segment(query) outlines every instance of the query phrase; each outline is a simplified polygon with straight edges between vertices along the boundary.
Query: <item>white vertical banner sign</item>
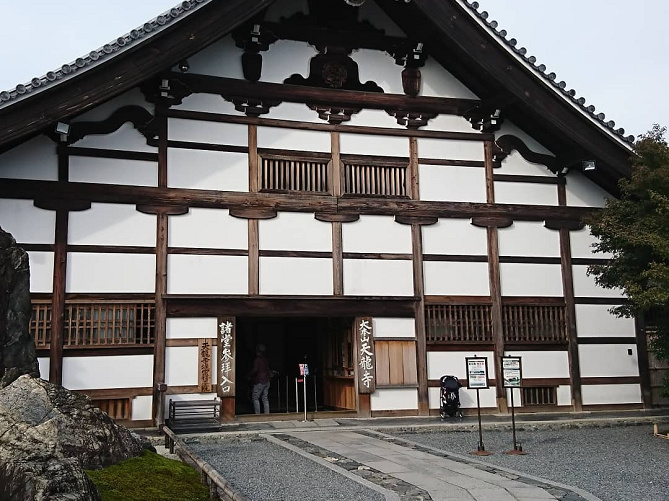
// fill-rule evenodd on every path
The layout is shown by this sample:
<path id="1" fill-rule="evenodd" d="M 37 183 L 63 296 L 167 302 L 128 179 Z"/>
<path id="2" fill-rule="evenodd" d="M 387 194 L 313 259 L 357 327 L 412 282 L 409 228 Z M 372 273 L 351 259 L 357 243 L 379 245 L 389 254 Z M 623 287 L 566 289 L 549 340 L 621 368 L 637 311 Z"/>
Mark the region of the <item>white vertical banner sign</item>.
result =
<path id="1" fill-rule="evenodd" d="M 376 384 L 375 379 L 376 374 L 375 369 L 376 362 L 373 336 L 372 317 L 359 317 L 355 319 L 357 357 L 358 361 L 357 375 L 358 381 L 358 392 L 362 394 L 369 394 L 374 392 Z"/>
<path id="2" fill-rule="evenodd" d="M 235 317 L 218 317 L 218 345 L 217 356 L 218 360 L 217 367 L 217 395 L 220 397 L 233 397 L 236 395 L 235 372 L 235 331 L 236 333 Z"/>

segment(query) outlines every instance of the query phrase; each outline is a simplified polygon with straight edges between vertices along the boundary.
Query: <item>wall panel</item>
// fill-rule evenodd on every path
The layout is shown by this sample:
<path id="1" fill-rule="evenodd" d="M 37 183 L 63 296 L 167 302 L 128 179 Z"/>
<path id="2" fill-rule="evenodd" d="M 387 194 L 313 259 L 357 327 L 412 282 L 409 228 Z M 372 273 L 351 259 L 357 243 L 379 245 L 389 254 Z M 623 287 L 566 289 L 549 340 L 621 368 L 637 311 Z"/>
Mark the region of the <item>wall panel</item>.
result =
<path id="1" fill-rule="evenodd" d="M 559 232 L 545 228 L 543 221 L 534 221 L 530 222 L 520 221 L 516 221 L 509 227 L 499 229 L 499 252 L 500 256 L 531 256 L 535 257 L 539 256 L 556 257 L 560 256 Z"/>
<path id="2" fill-rule="evenodd" d="M 166 347 L 165 364 L 166 369 L 165 378 L 165 383 L 169 386 L 177 386 L 198 385 L 198 346 L 188 347 Z"/>
<path id="3" fill-rule="evenodd" d="M 309 76 L 309 63 L 311 58 L 317 54 L 316 49 L 304 42 L 285 40 L 279 40 L 270 46 L 269 50 L 263 53 L 262 81 L 268 82 L 281 83 L 292 75 L 297 73 L 301 75 L 305 78 Z"/>
<path id="4" fill-rule="evenodd" d="M 132 400 L 131 420 L 150 420 L 152 417 L 152 403 L 153 401 L 152 396 L 145 395 L 147 396 L 135 396 Z"/>
<path id="5" fill-rule="evenodd" d="M 233 78 L 243 79 L 243 74 L 241 60 L 242 50 L 236 47 L 232 36 L 227 36 L 193 55 L 188 58 L 189 68 L 190 73 Z"/>
<path id="6" fill-rule="evenodd" d="M 439 201 L 471 202 L 486 203 L 485 182 L 485 171 L 481 168 L 425 165 L 419 165 L 420 189 L 420 200 Z"/>
<path id="7" fill-rule="evenodd" d="M 380 51 L 368 49 L 360 49 L 355 51 L 351 55 L 352 59 L 358 64 L 360 78 L 360 82 L 364 83 L 371 80 L 381 87 L 385 93 L 400 94 L 404 94 L 401 79 L 402 66 L 396 65 L 394 60 L 388 53 Z M 422 74 L 423 68 L 420 69 Z"/>
<path id="8" fill-rule="evenodd" d="M 148 293 L 154 291 L 155 281 L 155 256 L 140 254 L 83 253 L 68 253 L 66 291 L 72 293 Z"/>
<path id="9" fill-rule="evenodd" d="M 567 182 L 566 189 L 567 205 L 572 206 L 601 207 L 605 207 L 606 198 L 612 197 L 606 191 L 588 179 L 582 174 L 576 171 L 572 171 L 566 177 Z"/>
<path id="10" fill-rule="evenodd" d="M 340 146 L 342 154 L 356 154 L 378 156 L 382 155 L 386 156 L 409 157 L 409 138 L 405 137 L 383 137 L 375 135 L 353 134 L 342 133 L 340 136 Z"/>
<path id="11" fill-rule="evenodd" d="M 550 184 L 537 184 L 518 182 L 503 182 L 497 181 L 494 183 L 495 195 L 495 202 L 502 204 L 548 205 L 558 205 L 557 196 L 557 186 Z"/>
<path id="12" fill-rule="evenodd" d="M 190 208 L 188 214 L 168 217 L 169 226 L 168 239 L 169 247 L 231 249 L 248 249 L 248 221 L 230 216 L 227 209 Z"/>
<path id="13" fill-rule="evenodd" d="M 373 333 L 375 339 L 392 338 L 402 337 L 403 338 L 415 338 L 415 320 L 412 318 L 385 318 L 375 317 L 373 320 Z"/>
<path id="14" fill-rule="evenodd" d="M 166 324 L 166 339 L 209 338 L 217 338 L 218 334 L 217 318 L 213 317 L 196 318 L 168 318 Z"/>
<path id="15" fill-rule="evenodd" d="M 68 244 L 81 245 L 104 245 L 155 246 L 156 232 L 156 216 L 141 213 L 137 211 L 134 205 L 92 203 L 89 210 L 78 212 L 71 212 L 69 216 L 68 237 Z"/>
<path id="16" fill-rule="evenodd" d="M 484 161 L 484 145 L 482 141 L 472 141 L 450 140 L 427 138 L 418 138 L 418 153 L 420 158 L 445 159 Z"/>
<path id="17" fill-rule="evenodd" d="M 54 252 L 44 252 L 28 251 L 30 267 L 30 289 L 31 293 L 51 293 L 53 288 Z"/>
<path id="18" fill-rule="evenodd" d="M 56 144 L 48 138 L 44 136 L 38 136 L 23 143 L 0 155 L 0 178 L 25 179 L 52 181 L 58 180 L 58 161 L 56 153 Z"/>
<path id="19" fill-rule="evenodd" d="M 636 335 L 634 318 L 620 318 L 607 311 L 612 307 L 608 305 L 600 305 L 576 304 L 576 326 L 579 337 L 633 337 Z"/>
<path id="20" fill-rule="evenodd" d="M 330 223 L 322 222 L 315 219 L 312 213 L 298 213 L 280 212 L 275 219 L 259 220 L 259 249 L 264 250 L 287 250 L 332 252 L 332 228 Z"/>
<path id="21" fill-rule="evenodd" d="M 569 378 L 569 363 L 567 351 L 507 351 L 504 355 L 511 356 L 518 356 L 522 357 L 522 378 Z"/>
<path id="22" fill-rule="evenodd" d="M 248 294 L 248 258 L 244 256 L 175 255 L 169 255 L 167 263 L 168 267 L 168 277 L 167 294 Z"/>
<path id="23" fill-rule="evenodd" d="M 157 162 L 103 158 L 81 157 L 72 156 L 69 161 L 69 181 L 76 182 L 110 184 L 145 186 L 157 186 L 158 168 Z"/>
<path id="24" fill-rule="evenodd" d="M 563 296 L 561 268 L 559 264 L 532 264 L 500 263 L 501 287 L 502 296 Z"/>
<path id="25" fill-rule="evenodd" d="M 100 389 L 123 388 L 151 387 L 153 374 L 153 355 L 124 355 L 120 356 L 64 357 L 63 362 L 63 386 L 71 390 Z"/>
<path id="26" fill-rule="evenodd" d="M 333 289 L 332 259 L 319 258 L 260 257 L 260 294 L 311 295 L 332 295 Z"/>
<path id="27" fill-rule="evenodd" d="M 461 255 L 474 255 L 487 256 L 487 233 L 485 228 L 476 227 L 471 224 L 469 219 L 459 219 L 441 218 L 436 224 L 422 227 L 423 241 L 423 253 L 428 254 Z"/>
<path id="28" fill-rule="evenodd" d="M 215 122 L 200 120 L 195 120 L 172 118 L 168 118 L 168 136 L 170 140 L 199 142 L 204 143 L 220 144 L 240 146 L 248 146 L 248 126 L 241 124 L 236 124 Z"/>
<path id="29" fill-rule="evenodd" d="M 603 384 L 599 385 L 584 385 L 582 389 L 583 405 L 623 404 L 642 403 L 642 398 L 640 385 L 636 384 L 614 384 L 608 385 Z"/>
<path id="30" fill-rule="evenodd" d="M 495 174 L 532 176 L 545 177 L 556 177 L 545 165 L 532 163 L 524 159 L 518 151 L 513 151 L 509 156 L 502 161 L 501 168 L 494 170 Z"/>
<path id="31" fill-rule="evenodd" d="M 258 142 L 258 148 L 284 149 L 286 150 L 303 151 L 330 152 L 331 147 L 330 136 L 329 132 L 291 129 L 272 127 L 263 127 L 259 126 L 257 130 Z"/>
<path id="32" fill-rule="evenodd" d="M 444 97 L 471 99 L 478 99 L 478 97 L 465 86 L 433 58 L 428 57 L 424 66 L 420 69 L 422 80 L 422 84 L 421 95 L 425 96 Z"/>
<path id="33" fill-rule="evenodd" d="M 426 295 L 489 295 L 489 285 L 488 264 L 476 262 L 447 262 L 425 261 L 423 265 L 424 271 L 424 289 Z"/>
<path id="34" fill-rule="evenodd" d="M 412 253 L 411 234 L 411 226 L 394 223 L 394 218 L 390 216 L 365 215 L 360 217 L 359 221 L 342 224 L 342 240 L 343 252 L 384 253 L 403 253 L 408 254 Z"/>
<path id="35" fill-rule="evenodd" d="M 596 253 L 592 247 L 598 240 L 597 238 L 591 235 L 589 227 L 586 226 L 585 228 L 579 231 L 570 231 L 571 254 L 573 258 L 592 258 L 592 257 L 605 259 L 613 257 L 611 253 Z"/>
<path id="36" fill-rule="evenodd" d="M 416 388 L 395 388 L 389 389 L 377 389 L 371 396 L 371 411 L 398 410 L 417 409 L 418 405 L 418 393 Z"/>
<path id="37" fill-rule="evenodd" d="M 460 389 L 459 394 L 462 409 L 476 409 L 477 407 L 476 390 L 470 390 L 464 387 Z M 479 390 L 481 408 L 496 408 L 497 406 L 495 388 L 493 387 L 487 389 Z M 429 405 L 430 409 L 439 409 L 440 405 L 440 390 L 437 386 L 428 388 L 429 394 Z"/>
<path id="38" fill-rule="evenodd" d="M 108 149 L 147 152 L 152 152 L 157 153 L 158 148 L 148 145 L 145 138 L 135 127 L 132 123 L 125 123 L 117 130 L 109 134 L 92 134 L 87 136 L 73 144 L 74 147 Z"/>
<path id="39" fill-rule="evenodd" d="M 638 376 L 639 372 L 637 350 L 635 344 L 613 344 L 589 345 L 578 345 L 579 357 L 582 377 L 615 377 Z M 631 354 L 627 351 L 631 349 Z"/>
<path id="40" fill-rule="evenodd" d="M 592 297 L 615 298 L 620 298 L 624 296 L 620 289 L 605 289 L 598 286 L 596 284 L 593 276 L 587 276 L 587 266 L 583 265 L 574 265 L 573 268 L 574 293 L 576 297 Z"/>
<path id="41" fill-rule="evenodd" d="M 427 376 L 428 380 L 437 380 L 444 375 L 453 375 L 460 379 L 465 379 L 467 378 L 465 357 L 486 357 L 488 361 L 488 375 L 489 379 L 494 379 L 494 352 L 479 351 L 445 352 L 439 352 L 427 351 Z"/>
<path id="42" fill-rule="evenodd" d="M 241 153 L 168 148 L 168 187 L 178 188 L 249 192 L 248 156 L 246 153 Z"/>
<path id="43" fill-rule="evenodd" d="M 47 210 L 40 209 L 34 206 L 32 200 L 6 199 L 0 199 L 0 226 L 6 231 L 12 234 L 16 241 L 22 243 L 39 243 L 50 244 L 54 243 L 56 212 Z"/>
<path id="44" fill-rule="evenodd" d="M 50 361 L 50 357 L 38 357 L 38 361 L 40 377 L 45 380 L 49 380 Z"/>
<path id="45" fill-rule="evenodd" d="M 344 259 L 344 295 L 394 296 L 413 296 L 414 292 L 413 285 L 413 271 L 412 262 L 408 260 L 382 260 L 360 259 Z"/>

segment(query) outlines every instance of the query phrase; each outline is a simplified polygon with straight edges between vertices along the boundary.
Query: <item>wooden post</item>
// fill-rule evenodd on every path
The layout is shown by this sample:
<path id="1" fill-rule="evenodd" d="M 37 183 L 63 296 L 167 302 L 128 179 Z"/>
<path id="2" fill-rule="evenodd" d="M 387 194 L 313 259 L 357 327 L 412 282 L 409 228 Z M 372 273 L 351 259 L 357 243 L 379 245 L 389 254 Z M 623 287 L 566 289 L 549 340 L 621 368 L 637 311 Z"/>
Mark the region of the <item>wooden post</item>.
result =
<path id="1" fill-rule="evenodd" d="M 332 228 L 332 248 L 333 270 L 333 295 L 340 296 L 344 294 L 343 277 L 343 252 L 342 229 L 342 223 L 337 221 L 331 222 Z M 341 197 L 343 185 L 340 150 L 340 136 L 338 132 L 331 132 L 331 154 L 332 158 L 329 167 L 329 181 L 330 185 L 328 188 L 331 194 L 335 197 Z"/>
<path id="2" fill-rule="evenodd" d="M 642 396 L 644 408 L 648 409 L 652 407 L 652 393 L 650 373 L 649 358 L 645 325 L 645 319 L 642 315 L 635 318 L 635 323 L 636 339 L 638 363 Z"/>

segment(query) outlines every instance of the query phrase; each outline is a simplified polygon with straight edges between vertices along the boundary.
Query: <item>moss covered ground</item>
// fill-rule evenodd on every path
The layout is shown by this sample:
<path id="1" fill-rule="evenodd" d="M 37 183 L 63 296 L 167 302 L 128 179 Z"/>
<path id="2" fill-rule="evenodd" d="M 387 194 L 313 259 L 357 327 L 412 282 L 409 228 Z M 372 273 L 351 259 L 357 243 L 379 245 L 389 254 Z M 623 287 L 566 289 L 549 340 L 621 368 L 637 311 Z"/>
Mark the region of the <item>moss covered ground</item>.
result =
<path id="1" fill-rule="evenodd" d="M 149 451 L 145 451 L 141 456 L 129 459 L 101 470 L 90 470 L 86 472 L 96 485 L 103 501 L 205 501 L 209 499 L 207 487 L 201 485 L 199 473 L 184 463 L 166 458 Z"/>

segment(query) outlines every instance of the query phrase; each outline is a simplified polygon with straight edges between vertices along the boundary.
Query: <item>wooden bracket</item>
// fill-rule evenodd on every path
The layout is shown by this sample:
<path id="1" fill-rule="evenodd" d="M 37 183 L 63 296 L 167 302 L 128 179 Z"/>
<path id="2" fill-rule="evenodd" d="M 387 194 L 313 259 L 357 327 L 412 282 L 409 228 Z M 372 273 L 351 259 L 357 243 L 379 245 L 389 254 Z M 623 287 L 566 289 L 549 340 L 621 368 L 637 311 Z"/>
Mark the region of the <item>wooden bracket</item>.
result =
<path id="1" fill-rule="evenodd" d="M 242 219 L 271 219 L 277 217 L 277 211 L 272 209 L 266 208 L 229 208 L 229 214 L 234 217 Z"/>
<path id="2" fill-rule="evenodd" d="M 555 230 L 566 229 L 572 231 L 577 231 L 582 229 L 586 226 L 582 221 L 578 220 L 562 220 L 552 219 L 550 220 L 545 220 L 544 226 L 549 229 Z"/>
<path id="3" fill-rule="evenodd" d="M 505 228 L 511 226 L 513 223 L 513 219 L 504 217 L 493 217 L 482 216 L 480 217 L 473 217 L 471 220 L 471 224 L 478 227 L 493 228 Z"/>
<path id="4" fill-rule="evenodd" d="M 320 213 L 316 212 L 315 215 L 315 219 L 325 222 L 343 222 L 341 223 L 350 222 L 354 222 L 359 220 L 360 216 L 359 214 L 341 213 Z"/>
<path id="5" fill-rule="evenodd" d="M 396 215 L 394 218 L 395 222 L 402 224 L 409 225 L 415 224 L 424 225 L 432 225 L 437 223 L 439 218 L 438 217 L 422 216 L 414 216 L 400 215 Z"/>
<path id="6" fill-rule="evenodd" d="M 70 212 L 78 212 L 87 210 L 91 208 L 91 202 L 86 200 L 62 199 L 41 198 L 33 200 L 33 205 L 41 209 L 57 211 L 58 210 L 66 210 Z"/>
<path id="7" fill-rule="evenodd" d="M 189 211 L 189 207 L 185 206 L 168 206 L 146 205 L 141 205 L 139 204 L 135 206 L 137 211 L 145 214 L 154 215 L 164 214 L 170 216 L 174 216 L 187 214 Z"/>

